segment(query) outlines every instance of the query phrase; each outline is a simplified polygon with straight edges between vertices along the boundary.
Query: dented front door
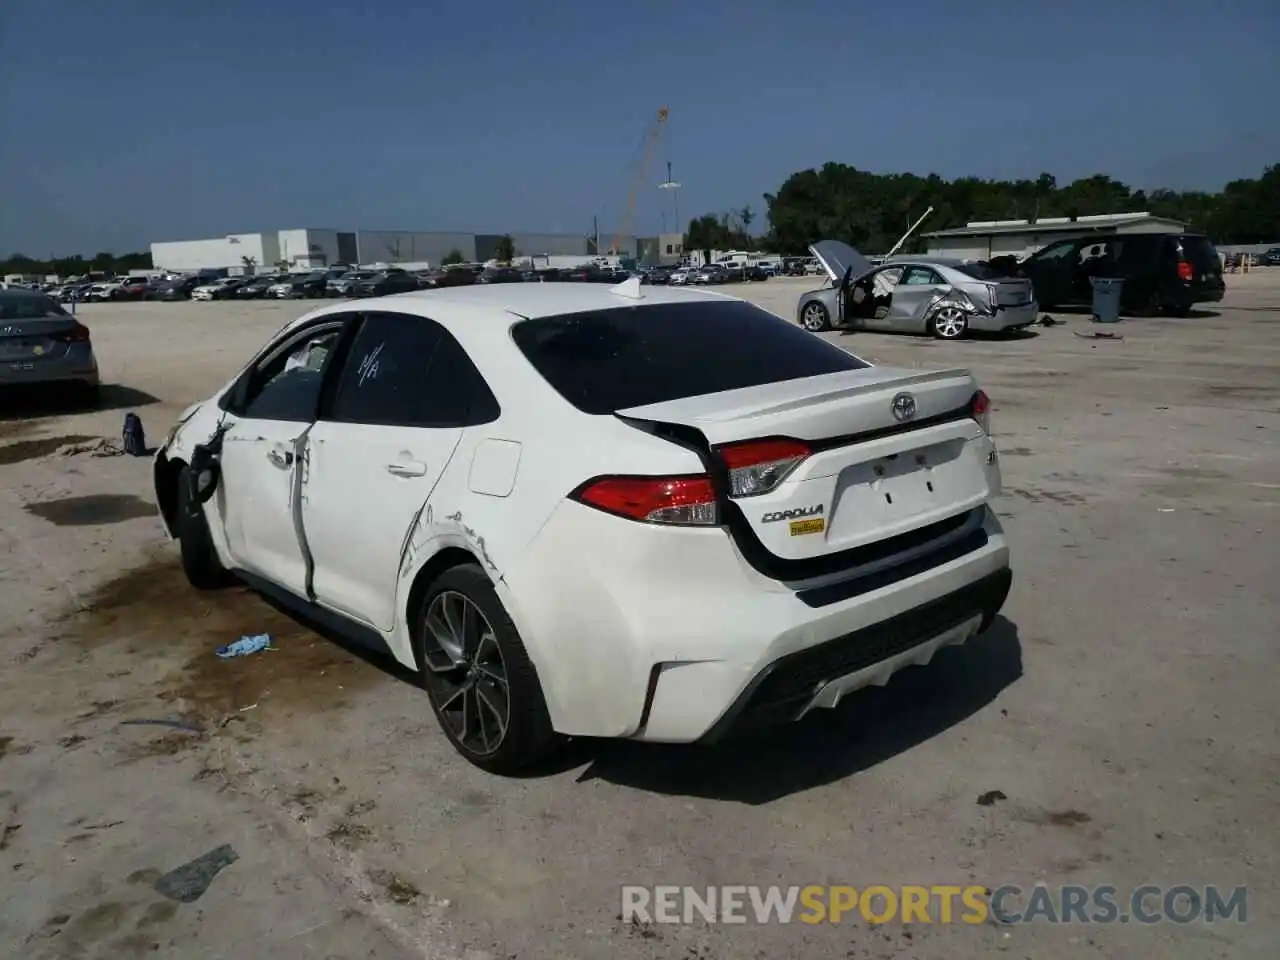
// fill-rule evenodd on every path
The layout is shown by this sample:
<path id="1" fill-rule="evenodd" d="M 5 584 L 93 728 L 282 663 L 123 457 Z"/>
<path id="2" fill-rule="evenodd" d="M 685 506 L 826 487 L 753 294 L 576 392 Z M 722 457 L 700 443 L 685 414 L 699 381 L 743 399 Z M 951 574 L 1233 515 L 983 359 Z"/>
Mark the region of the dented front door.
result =
<path id="1" fill-rule="evenodd" d="M 309 436 L 302 494 L 303 527 L 313 565 L 312 588 L 318 603 L 384 631 L 395 626 L 395 601 L 400 563 L 411 528 L 427 504 L 463 433 L 460 428 L 429 429 L 395 426 L 321 421 Z"/>
<path id="2" fill-rule="evenodd" d="M 332 399 L 309 434 L 301 497 L 303 530 L 312 565 L 312 590 L 318 603 L 387 632 L 395 626 L 398 572 L 412 526 L 427 506 L 463 435 L 458 404 L 433 402 L 451 397 L 448 385 L 455 381 L 458 363 L 445 349 L 443 329 L 428 319 L 373 311 L 363 316 L 342 369 L 337 372 Z"/>
<path id="3" fill-rule="evenodd" d="M 311 423 L 276 420 L 238 419 L 223 438 L 220 458 L 221 470 L 217 496 L 233 565 L 263 577 L 300 596 L 306 596 L 307 567 L 298 524 L 297 498 L 301 477 L 299 468 Z"/>
<path id="4" fill-rule="evenodd" d="M 940 274 L 930 267 L 916 264 L 906 267 L 894 291 L 889 323 L 894 330 L 905 332 L 919 332 L 925 329 L 927 319 L 934 305 L 952 289 Z"/>

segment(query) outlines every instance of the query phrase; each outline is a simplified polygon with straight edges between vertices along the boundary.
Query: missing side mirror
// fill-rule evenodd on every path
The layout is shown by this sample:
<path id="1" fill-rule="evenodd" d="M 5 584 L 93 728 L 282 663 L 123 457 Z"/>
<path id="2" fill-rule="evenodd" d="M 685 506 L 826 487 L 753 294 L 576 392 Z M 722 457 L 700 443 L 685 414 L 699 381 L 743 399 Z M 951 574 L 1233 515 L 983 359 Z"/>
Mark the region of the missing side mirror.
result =
<path id="1" fill-rule="evenodd" d="M 207 446 L 199 445 L 193 451 L 188 475 L 191 486 L 188 492 L 189 502 L 203 504 L 211 498 L 216 490 L 220 476 L 220 464 L 213 453 Z"/>
<path id="2" fill-rule="evenodd" d="M 198 502 L 203 503 L 208 501 L 213 495 L 216 490 L 220 474 L 220 467 L 217 461 L 212 461 L 196 474 L 196 484 L 195 497 Z"/>

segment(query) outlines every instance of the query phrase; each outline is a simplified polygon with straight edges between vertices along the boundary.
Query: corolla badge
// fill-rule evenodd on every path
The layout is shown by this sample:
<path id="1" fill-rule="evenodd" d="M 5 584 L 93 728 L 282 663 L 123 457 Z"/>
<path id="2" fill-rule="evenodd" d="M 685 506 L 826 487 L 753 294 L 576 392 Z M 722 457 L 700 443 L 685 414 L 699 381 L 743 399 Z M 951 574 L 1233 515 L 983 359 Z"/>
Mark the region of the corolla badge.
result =
<path id="1" fill-rule="evenodd" d="M 904 392 L 894 396 L 891 402 L 891 411 L 895 419 L 900 422 L 905 422 L 914 418 L 917 411 L 917 406 L 915 398 L 912 394 Z"/>

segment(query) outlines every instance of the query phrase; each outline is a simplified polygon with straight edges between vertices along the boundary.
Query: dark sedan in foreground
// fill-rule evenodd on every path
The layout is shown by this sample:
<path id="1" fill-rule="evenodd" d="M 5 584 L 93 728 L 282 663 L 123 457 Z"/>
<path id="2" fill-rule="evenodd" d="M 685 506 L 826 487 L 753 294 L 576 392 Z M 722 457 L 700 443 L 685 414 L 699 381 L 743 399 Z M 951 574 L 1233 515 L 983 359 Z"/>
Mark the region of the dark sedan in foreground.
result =
<path id="1" fill-rule="evenodd" d="M 52 384 L 69 385 L 81 391 L 89 398 L 95 397 L 99 384 L 99 374 L 89 330 L 53 299 L 41 293 L 22 290 L 0 290 L 0 386 L 30 386 Z"/>

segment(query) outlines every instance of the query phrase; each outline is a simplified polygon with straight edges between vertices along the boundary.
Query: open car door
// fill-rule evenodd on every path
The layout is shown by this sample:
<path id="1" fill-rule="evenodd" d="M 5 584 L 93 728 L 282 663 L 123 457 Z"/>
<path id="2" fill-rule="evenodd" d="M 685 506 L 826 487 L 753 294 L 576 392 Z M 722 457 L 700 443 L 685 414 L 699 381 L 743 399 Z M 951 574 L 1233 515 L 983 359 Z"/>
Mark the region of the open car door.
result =
<path id="1" fill-rule="evenodd" d="M 873 271 L 873 265 L 853 247 L 840 241 L 832 240 L 822 240 L 810 246 L 809 250 L 822 266 L 832 285 L 840 289 L 839 306 L 839 314 L 834 320 L 834 325 L 838 327 L 847 325 L 850 319 L 846 305 L 850 289 L 860 279 Z"/>

